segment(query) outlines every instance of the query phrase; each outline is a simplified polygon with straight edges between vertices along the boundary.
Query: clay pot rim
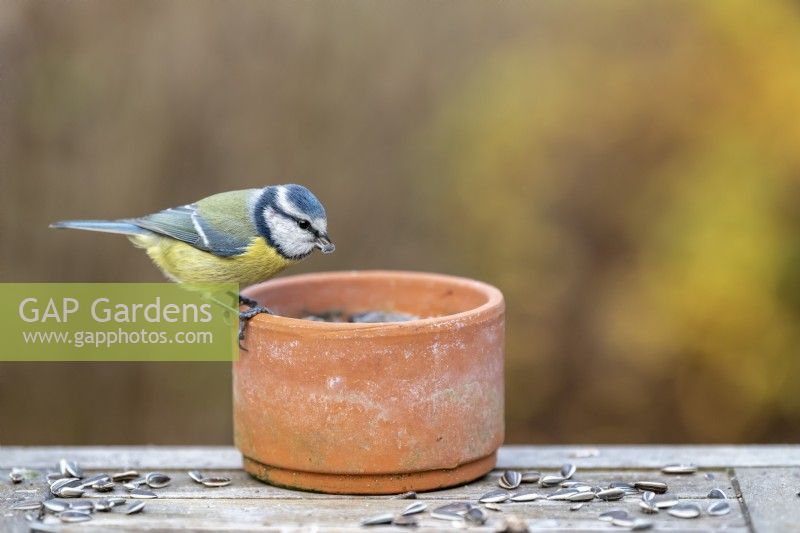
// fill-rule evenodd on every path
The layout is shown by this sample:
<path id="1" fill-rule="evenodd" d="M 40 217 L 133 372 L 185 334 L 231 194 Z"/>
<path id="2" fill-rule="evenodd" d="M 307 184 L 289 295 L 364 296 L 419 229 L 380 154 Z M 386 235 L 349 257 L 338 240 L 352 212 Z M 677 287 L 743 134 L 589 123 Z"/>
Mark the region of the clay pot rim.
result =
<path id="1" fill-rule="evenodd" d="M 405 334 L 423 329 L 436 329 L 458 323 L 468 323 L 483 322 L 503 312 L 505 306 L 502 292 L 490 284 L 464 277 L 434 273 L 411 271 L 373 270 L 351 270 L 347 271 L 329 271 L 294 275 L 270 280 L 248 287 L 242 291 L 242 295 L 249 296 L 264 289 L 301 284 L 310 281 L 318 282 L 322 281 L 335 282 L 356 278 L 399 279 L 435 282 L 456 285 L 482 293 L 487 300 L 479 306 L 458 313 L 403 322 L 367 323 L 344 323 L 315 321 L 276 315 L 260 314 L 251 319 L 249 326 L 260 330 L 273 329 L 304 331 L 313 334 L 325 333 L 330 334 Z"/>

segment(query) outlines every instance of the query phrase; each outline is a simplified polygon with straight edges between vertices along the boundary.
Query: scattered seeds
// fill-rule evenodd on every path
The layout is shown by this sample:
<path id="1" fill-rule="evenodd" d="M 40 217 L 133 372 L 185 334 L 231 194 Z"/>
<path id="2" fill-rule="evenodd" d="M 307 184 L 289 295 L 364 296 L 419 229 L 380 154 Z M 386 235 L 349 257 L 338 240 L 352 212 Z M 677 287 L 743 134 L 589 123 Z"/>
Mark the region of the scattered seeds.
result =
<path id="1" fill-rule="evenodd" d="M 65 486 L 58 490 L 57 495 L 64 498 L 79 498 L 84 494 L 84 490 L 76 487 Z"/>
<path id="2" fill-rule="evenodd" d="M 145 478 L 145 483 L 152 488 L 156 489 L 165 487 L 170 483 L 171 479 L 168 475 L 158 472 L 152 472 L 147 474 Z"/>
<path id="3" fill-rule="evenodd" d="M 570 479 L 575 473 L 577 468 L 575 464 L 567 463 L 561 466 L 560 475 L 565 479 Z"/>
<path id="4" fill-rule="evenodd" d="M 676 517 L 689 519 L 698 517 L 701 513 L 701 509 L 697 504 L 689 502 L 681 502 L 669 508 L 667 512 L 671 515 Z"/>
<path id="5" fill-rule="evenodd" d="M 647 514 L 655 514 L 659 512 L 659 510 L 652 502 L 643 500 L 639 502 L 640 509 Z"/>
<path id="6" fill-rule="evenodd" d="M 109 479 L 110 480 L 95 483 L 90 487 L 98 492 L 109 492 L 113 490 L 115 486 L 115 483 Z"/>
<path id="7" fill-rule="evenodd" d="M 730 504 L 726 500 L 723 500 L 712 503 L 707 509 L 708 514 L 714 516 L 720 516 L 728 514 L 731 510 Z"/>
<path id="8" fill-rule="evenodd" d="M 613 510 L 606 511 L 600 514 L 598 517 L 601 520 L 610 522 L 616 519 L 630 518 L 631 516 L 628 512 L 622 509 L 611 509 Z"/>
<path id="9" fill-rule="evenodd" d="M 219 476 L 209 477 L 204 478 L 201 482 L 204 486 L 209 487 L 223 487 L 231 484 L 231 479 L 227 477 Z"/>
<path id="10" fill-rule="evenodd" d="M 153 492 L 149 490 L 136 488 L 138 489 L 131 490 L 130 494 L 131 498 L 142 499 L 152 499 L 157 498 L 157 495 Z"/>
<path id="11" fill-rule="evenodd" d="M 392 513 L 382 513 L 365 519 L 361 523 L 362 526 L 370 526 L 375 525 L 390 524 L 393 522 L 394 516 Z"/>
<path id="12" fill-rule="evenodd" d="M 613 501 L 622 499 L 625 495 L 625 490 L 618 488 L 610 488 L 601 491 L 596 494 L 597 498 L 608 501 Z"/>
<path id="13" fill-rule="evenodd" d="M 503 509 L 501 505 L 493 503 L 485 503 L 484 506 L 487 509 L 498 512 L 503 512 Z"/>
<path id="14" fill-rule="evenodd" d="M 427 504 L 421 501 L 413 503 L 408 506 L 401 512 L 401 516 L 407 516 L 423 512 L 427 508 Z"/>
<path id="15" fill-rule="evenodd" d="M 39 510 L 42 506 L 42 502 L 37 500 L 25 500 L 15 503 L 11 508 L 14 510 Z"/>
<path id="16" fill-rule="evenodd" d="M 50 485 L 50 489 L 52 493 L 57 495 L 60 490 L 65 487 L 70 487 L 77 488 L 80 484 L 80 480 L 77 478 L 68 478 L 61 478 L 56 480 Z"/>
<path id="17" fill-rule="evenodd" d="M 131 502 L 125 510 L 125 514 L 129 515 L 136 514 L 142 511 L 145 506 L 145 502 L 141 501 L 136 502 Z"/>
<path id="18" fill-rule="evenodd" d="M 569 510 L 572 511 L 576 511 L 581 509 L 584 505 L 584 503 L 580 502 L 581 503 L 576 503 L 571 506 L 570 506 Z"/>
<path id="19" fill-rule="evenodd" d="M 642 501 L 647 502 L 651 502 L 655 497 L 655 492 L 651 491 L 646 491 L 642 493 Z"/>
<path id="20" fill-rule="evenodd" d="M 453 512 L 441 510 L 433 510 L 430 514 L 431 518 L 439 519 L 442 520 L 459 521 L 463 520 L 463 515 Z"/>
<path id="21" fill-rule="evenodd" d="M 9 474 L 9 478 L 14 485 L 20 483 L 25 480 L 24 474 L 22 470 L 17 468 L 13 468 Z"/>
<path id="22" fill-rule="evenodd" d="M 69 510 L 75 510 L 87 512 L 90 512 L 94 510 L 94 504 L 92 500 L 87 499 L 77 500 L 69 503 Z"/>
<path id="23" fill-rule="evenodd" d="M 409 527 L 416 527 L 420 524 L 415 517 L 411 516 L 398 516 L 393 518 L 392 525 L 398 526 Z"/>
<path id="24" fill-rule="evenodd" d="M 568 501 L 575 502 L 585 502 L 593 500 L 595 497 L 595 493 L 588 491 L 581 491 L 583 492 L 578 492 L 571 495 L 566 498 Z"/>
<path id="25" fill-rule="evenodd" d="M 78 478 L 83 478 L 83 473 L 81 469 L 75 461 L 70 461 L 62 458 L 59 462 L 58 468 L 62 475 L 67 476 Z"/>
<path id="26" fill-rule="evenodd" d="M 91 515 L 87 512 L 75 510 L 68 510 L 60 513 L 58 516 L 61 521 L 67 523 L 74 523 L 85 522 L 91 520 Z"/>
<path id="27" fill-rule="evenodd" d="M 499 484 L 502 488 L 511 490 L 515 489 L 520 485 L 522 477 L 520 473 L 512 470 L 508 470 L 503 473 L 499 480 Z"/>
<path id="28" fill-rule="evenodd" d="M 528 471 L 521 474 L 521 483 L 538 483 L 541 477 L 541 473 L 536 471 Z"/>
<path id="29" fill-rule="evenodd" d="M 639 518 L 634 520 L 634 524 L 630 527 L 632 531 L 640 531 L 649 529 L 653 528 L 654 524 L 652 521 Z"/>
<path id="30" fill-rule="evenodd" d="M 549 500 L 567 500 L 569 496 L 580 493 L 579 491 L 573 488 L 562 488 L 551 494 L 546 498 Z"/>
<path id="31" fill-rule="evenodd" d="M 509 499 L 514 502 L 523 502 L 534 501 L 538 499 L 543 498 L 544 496 L 532 490 L 523 490 L 513 494 Z"/>
<path id="32" fill-rule="evenodd" d="M 663 467 L 662 472 L 666 474 L 692 474 L 697 472 L 697 466 L 690 464 L 671 464 Z"/>
<path id="33" fill-rule="evenodd" d="M 658 496 L 651 501 L 652 504 L 659 509 L 665 509 L 670 508 L 678 504 L 679 500 L 673 496 Z"/>
<path id="34" fill-rule="evenodd" d="M 95 501 L 94 506 L 94 510 L 100 512 L 108 512 L 115 506 L 106 498 Z"/>
<path id="35" fill-rule="evenodd" d="M 632 528 L 635 524 L 635 518 L 631 516 L 625 516 L 627 517 L 615 518 L 611 521 L 613 525 L 628 528 Z"/>
<path id="36" fill-rule="evenodd" d="M 128 470 L 126 471 L 119 472 L 111 475 L 111 480 L 117 482 L 122 482 L 129 481 L 135 479 L 139 477 L 138 471 L 134 470 Z"/>
<path id="37" fill-rule="evenodd" d="M 510 493 L 504 490 L 494 490 L 485 494 L 479 498 L 479 502 L 484 503 L 499 503 L 507 501 L 511 497 Z"/>
<path id="38" fill-rule="evenodd" d="M 54 513 L 58 513 L 67 510 L 69 507 L 69 503 L 63 500 L 59 499 L 50 499 L 42 502 L 45 509 Z"/>
<path id="39" fill-rule="evenodd" d="M 96 483 L 110 481 L 110 476 L 103 474 L 98 474 L 81 480 L 77 487 L 78 488 L 84 489 L 93 485 Z"/>
<path id="40" fill-rule="evenodd" d="M 662 482 L 654 481 L 638 481 L 633 484 L 636 489 L 643 491 L 650 491 L 658 494 L 662 494 L 667 492 L 668 488 L 667 484 Z"/>
<path id="41" fill-rule="evenodd" d="M 722 489 L 716 488 L 714 488 L 708 493 L 707 498 L 714 499 L 726 499 L 727 497 L 725 493 Z"/>
<path id="42" fill-rule="evenodd" d="M 545 487 L 550 487 L 559 485 L 566 480 L 563 477 L 558 475 L 546 475 L 541 477 L 539 481 L 540 486 Z"/>
<path id="43" fill-rule="evenodd" d="M 483 525 L 487 521 L 488 517 L 486 511 L 476 506 L 472 506 L 464 516 L 465 520 L 473 524 L 479 525 Z"/>

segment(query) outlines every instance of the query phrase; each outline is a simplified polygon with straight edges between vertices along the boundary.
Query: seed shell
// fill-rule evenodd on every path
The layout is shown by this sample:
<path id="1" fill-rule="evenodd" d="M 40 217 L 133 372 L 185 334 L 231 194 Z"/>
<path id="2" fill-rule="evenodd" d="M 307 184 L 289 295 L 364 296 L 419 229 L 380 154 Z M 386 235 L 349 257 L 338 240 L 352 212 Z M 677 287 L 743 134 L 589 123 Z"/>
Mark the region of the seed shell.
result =
<path id="1" fill-rule="evenodd" d="M 69 503 L 63 500 L 59 499 L 50 499 L 42 502 L 45 509 L 54 513 L 58 513 L 66 510 L 70 507 Z"/>
<path id="2" fill-rule="evenodd" d="M 662 472 L 666 474 L 692 474 L 697 472 L 697 466 L 690 464 L 671 464 L 663 467 Z"/>
<path id="3" fill-rule="evenodd" d="M 204 486 L 209 487 L 223 487 L 231 484 L 231 479 L 227 477 L 219 476 L 209 477 L 204 478 L 201 482 Z"/>
<path id="4" fill-rule="evenodd" d="M 707 498 L 714 499 L 726 499 L 727 497 L 725 493 L 722 489 L 716 488 L 714 488 L 708 493 Z"/>
<path id="5" fill-rule="evenodd" d="M 611 509 L 613 510 L 606 511 L 600 514 L 598 517 L 601 520 L 610 522 L 616 519 L 630 518 L 631 516 L 626 510 L 620 509 Z"/>
<path id="6" fill-rule="evenodd" d="M 464 517 L 466 521 L 475 524 L 479 525 L 483 525 L 487 521 L 488 517 L 487 513 L 479 507 L 473 506 L 469 510 Z"/>
<path id="7" fill-rule="evenodd" d="M 562 476 L 556 475 L 546 475 L 541 477 L 539 481 L 540 486 L 545 487 L 549 487 L 561 484 L 565 480 Z"/>
<path id="8" fill-rule="evenodd" d="M 459 521 L 463 520 L 463 515 L 457 513 L 446 511 L 439 510 L 435 510 L 430 512 L 430 517 L 433 518 L 442 520 Z"/>
<path id="9" fill-rule="evenodd" d="M 435 511 L 453 513 L 458 514 L 460 517 L 466 514 L 472 506 L 472 504 L 465 502 L 453 502 L 440 506 L 433 510 Z"/>
<path id="10" fill-rule="evenodd" d="M 421 501 L 419 501 L 409 505 L 401 512 L 401 516 L 407 516 L 415 514 L 420 513 L 426 510 L 427 504 Z"/>
<path id="11" fill-rule="evenodd" d="M 638 481 L 634 483 L 634 487 L 639 490 L 644 491 L 650 491 L 658 494 L 662 494 L 667 492 L 668 488 L 667 484 L 662 482 L 654 481 Z"/>
<path id="12" fill-rule="evenodd" d="M 58 490 L 57 495 L 64 498 L 79 498 L 84 494 L 84 490 L 75 487 L 65 486 Z"/>
<path id="13" fill-rule="evenodd" d="M 661 496 L 653 499 L 651 503 L 659 509 L 665 509 L 670 508 L 678 504 L 679 500 L 673 496 Z"/>
<path id="14" fill-rule="evenodd" d="M 561 466 L 560 475 L 565 479 L 570 479 L 575 473 L 577 468 L 575 464 L 567 463 Z"/>
<path id="15" fill-rule="evenodd" d="M 75 510 L 66 510 L 68 511 L 60 512 L 58 516 L 61 521 L 67 523 L 74 523 L 85 522 L 91 520 L 92 518 L 90 514 L 86 512 Z"/>
<path id="16" fill-rule="evenodd" d="M 88 499 L 76 500 L 69 503 L 69 510 L 77 510 L 86 512 L 90 512 L 94 510 L 94 504 L 91 500 Z"/>
<path id="17" fill-rule="evenodd" d="M 99 483 L 110 481 L 110 477 L 106 474 L 99 474 L 90 477 L 82 479 L 80 483 L 77 487 L 78 488 L 84 489 L 93 485 Z"/>
<path id="18" fill-rule="evenodd" d="M 138 499 L 152 499 L 157 498 L 157 495 L 153 492 L 149 490 L 136 488 L 130 492 L 130 497 Z"/>
<path id="19" fill-rule="evenodd" d="M 139 477 L 138 471 L 134 470 L 129 470 L 125 471 L 119 472 L 111 474 L 111 480 L 117 482 L 121 482 L 130 481 Z"/>
<path id="20" fill-rule="evenodd" d="M 410 516 L 404 516 L 400 515 L 402 516 L 397 516 L 393 518 L 392 525 L 406 527 L 418 527 L 419 523 L 416 517 Z"/>
<path id="21" fill-rule="evenodd" d="M 362 526 L 367 526 L 387 524 L 391 524 L 395 516 L 391 513 L 381 513 L 381 514 L 366 518 L 361 523 Z"/>
<path id="22" fill-rule="evenodd" d="M 499 503 L 507 501 L 511 497 L 510 493 L 504 490 L 494 490 L 485 494 L 479 498 L 479 502 L 484 503 Z"/>
<path id="23" fill-rule="evenodd" d="M 515 489 L 520 485 L 522 477 L 520 473 L 512 470 L 508 470 L 503 473 L 499 480 L 499 484 L 502 488 L 511 490 Z"/>
<path id="24" fill-rule="evenodd" d="M 131 502 L 127 507 L 124 512 L 128 515 L 136 514 L 142 511 L 145 506 L 145 502 L 141 501 Z"/>
<path id="25" fill-rule="evenodd" d="M 667 512 L 671 515 L 680 518 L 691 519 L 700 516 L 701 510 L 697 504 L 688 502 L 681 502 L 669 508 Z"/>
<path id="26" fill-rule="evenodd" d="M 590 491 L 584 491 L 582 492 L 577 492 L 565 498 L 569 501 L 574 502 L 585 502 L 593 500 L 595 498 L 595 494 Z"/>
<path id="27" fill-rule="evenodd" d="M 731 510 L 730 504 L 726 500 L 723 500 L 712 503 L 707 509 L 708 514 L 714 516 L 720 516 L 728 514 Z"/>
<path id="28" fill-rule="evenodd" d="M 579 503 L 576 503 L 571 506 L 570 506 L 569 510 L 572 511 L 576 511 L 581 509 L 584 505 L 583 501 Z"/>
<path id="29" fill-rule="evenodd" d="M 25 500 L 16 503 L 10 507 L 14 510 L 38 510 L 42 508 L 42 502 L 37 500 Z"/>
<path id="30" fill-rule="evenodd" d="M 198 483 L 202 483 L 202 482 L 205 477 L 200 471 L 197 470 L 193 470 L 188 472 L 189 477 L 194 481 Z"/>
<path id="31" fill-rule="evenodd" d="M 513 494 L 509 499 L 514 502 L 523 502 L 534 501 L 538 499 L 543 498 L 543 495 L 536 492 L 532 490 L 523 490 Z"/>
<path id="32" fill-rule="evenodd" d="M 113 490 L 115 486 L 115 483 L 109 479 L 108 481 L 100 482 L 96 483 L 91 486 L 95 491 L 100 492 L 109 492 Z"/>
<path id="33" fill-rule="evenodd" d="M 643 500 L 639 502 L 639 506 L 642 511 L 647 514 L 655 514 L 659 512 L 659 510 L 652 502 Z"/>
<path id="34" fill-rule="evenodd" d="M 14 468 L 9 472 L 9 478 L 12 483 L 15 484 L 21 483 L 25 478 L 24 473 L 20 469 Z"/>
<path id="35" fill-rule="evenodd" d="M 170 476 L 163 473 L 157 472 L 151 472 L 145 476 L 145 483 L 150 487 L 155 489 L 162 488 L 168 485 L 171 480 Z"/>
<path id="36" fill-rule="evenodd" d="M 655 492 L 651 491 L 644 491 L 642 494 L 642 501 L 647 502 L 651 502 L 655 497 Z"/>
<path id="37" fill-rule="evenodd" d="M 61 459 L 58 466 L 60 471 L 62 475 L 67 476 L 78 478 L 83 478 L 83 473 L 81 469 L 78 464 L 74 461 L 70 461 L 65 459 Z"/>
<path id="38" fill-rule="evenodd" d="M 620 488 L 610 488 L 601 491 L 596 494 L 597 498 L 608 501 L 613 501 L 622 499 L 625 495 L 625 491 Z"/>
<path id="39" fill-rule="evenodd" d="M 521 474 L 521 483 L 538 483 L 541 477 L 541 473 L 536 471 L 528 471 Z"/>

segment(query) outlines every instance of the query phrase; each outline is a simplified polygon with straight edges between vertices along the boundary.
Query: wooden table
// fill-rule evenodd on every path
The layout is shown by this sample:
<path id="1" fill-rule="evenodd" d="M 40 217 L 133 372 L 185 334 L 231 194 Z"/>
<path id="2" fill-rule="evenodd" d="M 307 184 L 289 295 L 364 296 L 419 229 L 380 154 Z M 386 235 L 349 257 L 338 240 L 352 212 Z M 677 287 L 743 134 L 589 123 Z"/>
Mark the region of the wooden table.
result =
<path id="1" fill-rule="evenodd" d="M 494 488 L 503 469 L 534 470 L 553 473 L 566 461 L 579 466 L 575 478 L 602 486 L 614 481 L 659 480 L 668 483 L 669 493 L 701 505 L 704 515 L 695 519 L 676 518 L 663 511 L 653 516 L 640 513 L 636 495 L 617 502 L 592 501 L 575 511 L 570 511 L 571 503 L 547 500 L 502 504 L 502 511 L 489 511 L 489 519 L 483 527 L 469 528 L 484 531 L 502 530 L 509 516 L 519 517 L 532 530 L 625 530 L 598 519 L 600 512 L 616 508 L 626 509 L 635 516 L 653 520 L 656 530 L 705 531 L 800 531 L 800 446 L 778 445 L 772 446 L 506 446 L 500 450 L 498 469 L 487 477 L 464 486 L 418 495 L 431 508 L 453 501 L 476 501 L 479 496 Z M 116 509 L 108 513 L 95 512 L 90 522 L 60 525 L 58 531 L 152 530 L 271 531 L 404 531 L 444 531 L 465 528 L 421 514 L 417 530 L 387 526 L 360 528 L 361 519 L 383 512 L 398 512 L 411 502 L 385 496 L 367 497 L 333 496 L 300 492 L 268 486 L 251 478 L 242 471 L 240 454 L 232 447 L 0 447 L 0 531 L 29 531 L 23 511 L 10 510 L 15 501 L 32 498 L 44 498 L 48 494 L 43 476 L 63 457 L 77 461 L 87 474 L 134 468 L 142 472 L 159 470 L 172 476 L 172 484 L 156 491 L 158 499 L 148 500 L 143 513 L 129 516 Z M 192 481 L 186 473 L 190 468 L 231 477 L 234 483 L 223 488 L 206 488 Z M 707 516 L 708 493 L 715 486 L 726 492 L 733 509 L 727 516 Z M 7 477 L 11 467 L 27 467 L 41 472 L 39 477 L 13 486 Z M 670 463 L 695 463 L 700 469 L 695 475 L 663 475 L 659 468 Z M 118 486 L 113 493 L 125 496 L 127 491 Z M 83 497 L 103 497 L 90 491 Z M 551 493 L 556 489 L 540 489 L 544 493 Z"/>

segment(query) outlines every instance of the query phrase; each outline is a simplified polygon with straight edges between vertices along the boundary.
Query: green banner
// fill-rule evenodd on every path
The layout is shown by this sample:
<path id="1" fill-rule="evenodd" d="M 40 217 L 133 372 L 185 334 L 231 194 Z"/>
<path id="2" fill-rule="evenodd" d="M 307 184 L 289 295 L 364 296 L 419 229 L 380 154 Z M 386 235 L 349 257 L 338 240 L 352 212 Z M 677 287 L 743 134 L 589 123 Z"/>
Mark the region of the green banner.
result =
<path id="1" fill-rule="evenodd" d="M 0 361 L 233 361 L 238 355 L 238 286 L 233 284 L 185 285 L 170 283 L 0 283 Z"/>

